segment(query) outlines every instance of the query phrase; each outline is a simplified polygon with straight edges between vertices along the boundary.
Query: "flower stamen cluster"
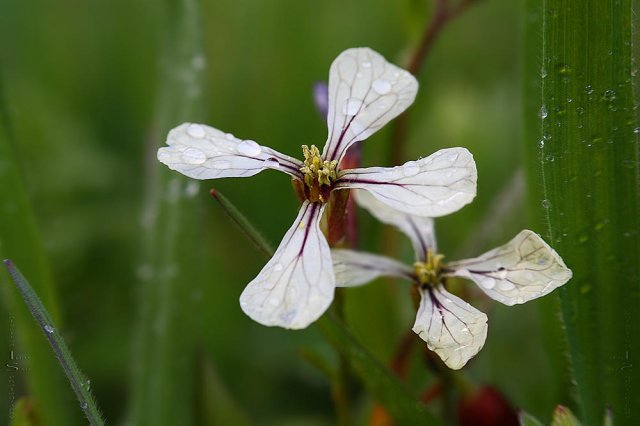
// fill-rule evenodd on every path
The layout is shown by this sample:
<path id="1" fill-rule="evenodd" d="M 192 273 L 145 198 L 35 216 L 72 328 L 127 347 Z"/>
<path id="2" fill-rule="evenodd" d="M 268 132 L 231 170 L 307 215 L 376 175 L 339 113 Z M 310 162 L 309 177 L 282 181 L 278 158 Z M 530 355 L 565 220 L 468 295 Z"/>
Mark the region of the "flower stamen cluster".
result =
<path id="1" fill-rule="evenodd" d="M 422 287 L 428 286 L 433 287 L 439 284 L 441 280 L 441 274 L 443 266 L 442 260 L 444 255 L 435 253 L 429 249 L 427 253 L 425 262 L 415 262 L 414 265 L 416 277 Z"/>
<path id="2" fill-rule="evenodd" d="M 319 202 L 326 203 L 333 183 L 337 178 L 336 168 L 338 164 L 337 160 L 328 161 L 322 159 L 320 152 L 315 145 L 311 145 L 311 149 L 306 145 L 302 145 L 304 160 L 304 166 L 299 169 L 304 174 L 305 194 L 308 200 L 312 202 Z"/>

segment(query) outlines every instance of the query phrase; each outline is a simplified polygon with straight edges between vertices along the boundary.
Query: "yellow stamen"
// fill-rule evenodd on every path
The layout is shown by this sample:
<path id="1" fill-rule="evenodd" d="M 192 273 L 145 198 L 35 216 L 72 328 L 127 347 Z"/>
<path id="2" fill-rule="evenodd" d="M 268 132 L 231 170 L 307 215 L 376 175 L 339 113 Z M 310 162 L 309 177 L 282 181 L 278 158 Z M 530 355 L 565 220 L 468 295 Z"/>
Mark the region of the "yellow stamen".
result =
<path id="1" fill-rule="evenodd" d="M 304 158 L 304 165 L 300 170 L 304 175 L 304 181 L 307 188 L 307 196 L 310 201 L 315 202 L 320 201 L 324 203 L 327 201 L 322 186 L 330 187 L 337 177 L 336 169 L 338 162 L 335 160 L 331 161 L 323 160 L 317 147 L 313 144 L 310 149 L 306 144 L 302 146 Z"/>
<path id="2" fill-rule="evenodd" d="M 415 262 L 414 265 L 416 277 L 421 285 L 425 285 L 434 286 L 440 283 L 441 279 L 441 272 L 443 265 L 442 260 L 444 255 L 435 253 L 431 250 L 427 250 L 426 262 Z"/>

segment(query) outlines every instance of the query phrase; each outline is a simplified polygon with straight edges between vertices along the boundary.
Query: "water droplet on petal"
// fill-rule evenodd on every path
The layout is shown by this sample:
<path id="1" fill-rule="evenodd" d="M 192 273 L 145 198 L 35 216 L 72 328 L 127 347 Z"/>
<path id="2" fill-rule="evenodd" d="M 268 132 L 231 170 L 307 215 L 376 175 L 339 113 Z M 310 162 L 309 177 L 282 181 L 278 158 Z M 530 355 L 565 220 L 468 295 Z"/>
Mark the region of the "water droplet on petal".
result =
<path id="1" fill-rule="evenodd" d="M 508 281 L 500 281 L 498 284 L 498 289 L 504 291 L 509 291 L 515 289 L 515 285 L 512 283 Z"/>
<path id="2" fill-rule="evenodd" d="M 279 298 L 274 296 L 269 299 L 269 303 L 274 306 L 276 306 L 280 304 L 280 300 Z"/>
<path id="3" fill-rule="evenodd" d="M 210 165 L 215 169 L 220 170 L 225 170 L 231 168 L 231 164 L 229 161 L 223 160 L 219 160 L 214 162 Z"/>
<path id="4" fill-rule="evenodd" d="M 195 164 L 193 165 L 201 164 L 205 162 L 207 158 L 205 153 L 198 149 L 194 148 L 187 148 L 181 155 L 183 161 L 188 164 Z"/>
<path id="5" fill-rule="evenodd" d="M 226 136 L 226 139 L 231 141 L 235 139 L 234 135 L 231 133 L 226 133 L 225 138 Z"/>
<path id="6" fill-rule="evenodd" d="M 372 89 L 376 92 L 381 95 L 385 95 L 391 91 L 392 87 L 391 83 L 387 80 L 383 79 L 376 79 L 372 84 Z"/>
<path id="7" fill-rule="evenodd" d="M 244 140 L 238 144 L 237 149 L 240 154 L 246 155 L 251 157 L 255 157 L 261 154 L 262 150 L 261 146 L 254 141 L 250 140 Z"/>
<path id="8" fill-rule="evenodd" d="M 274 169 L 278 169 L 280 167 L 280 163 L 279 162 L 276 158 L 271 157 L 271 158 L 266 159 L 263 164 L 263 167 L 268 168 Z"/>
<path id="9" fill-rule="evenodd" d="M 417 162 L 412 161 L 405 163 L 402 167 L 402 171 L 405 177 L 409 177 L 417 175 L 420 171 L 420 166 L 415 163 Z"/>
<path id="10" fill-rule="evenodd" d="M 274 271 L 281 271 L 283 269 L 283 265 L 279 263 L 276 263 L 273 267 Z"/>
<path id="11" fill-rule="evenodd" d="M 49 325 L 45 325 L 44 328 L 46 332 L 50 334 L 54 333 L 55 329 L 53 327 Z"/>
<path id="12" fill-rule="evenodd" d="M 354 98 L 350 98 L 345 101 L 345 102 L 343 106 L 343 114 L 352 116 L 357 114 L 361 107 L 363 103 L 362 100 L 361 100 Z"/>
<path id="13" fill-rule="evenodd" d="M 453 154 L 449 154 L 447 157 L 448 162 L 452 163 L 456 161 L 458 159 L 459 155 L 460 154 L 454 153 Z"/>
<path id="14" fill-rule="evenodd" d="M 206 134 L 205 130 L 202 125 L 196 124 L 190 124 L 187 129 L 187 131 L 188 135 L 193 137 L 196 138 L 203 138 Z"/>
<path id="15" fill-rule="evenodd" d="M 495 286 L 496 282 L 496 281 L 494 278 L 490 277 L 483 277 L 480 281 L 480 285 L 485 289 L 491 289 Z"/>
<path id="16" fill-rule="evenodd" d="M 362 67 L 365 68 L 370 68 L 372 64 L 371 63 L 370 61 L 363 61 L 361 64 Z"/>

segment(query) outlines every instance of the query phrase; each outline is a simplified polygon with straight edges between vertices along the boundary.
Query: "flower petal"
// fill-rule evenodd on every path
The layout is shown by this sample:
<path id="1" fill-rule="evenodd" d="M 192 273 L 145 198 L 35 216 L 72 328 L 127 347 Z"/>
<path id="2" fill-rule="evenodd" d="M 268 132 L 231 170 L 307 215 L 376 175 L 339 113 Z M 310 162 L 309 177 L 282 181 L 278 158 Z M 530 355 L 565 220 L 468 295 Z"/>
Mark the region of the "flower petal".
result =
<path id="1" fill-rule="evenodd" d="M 411 215 L 397 210 L 381 202 L 370 193 L 364 190 L 355 190 L 351 193 L 355 195 L 356 202 L 362 207 L 369 211 L 375 218 L 384 223 L 394 226 L 410 238 L 416 255 L 416 260 L 424 262 L 427 254 L 427 249 L 431 249 L 434 253 L 437 249 L 433 219 L 427 217 Z"/>
<path id="2" fill-rule="evenodd" d="M 240 297 L 240 304 L 244 312 L 255 321 L 268 326 L 278 326 L 291 329 L 300 329 L 306 327 L 320 317 L 328 307 L 333 299 L 335 279 L 329 246 L 318 225 L 325 206 L 305 201 L 294 223 L 284 237 L 274 255 L 256 277 L 247 286 Z"/>
<path id="3" fill-rule="evenodd" d="M 251 140 L 242 140 L 212 127 L 200 124 L 184 123 L 169 132 L 167 139 L 167 146 L 159 149 L 157 155 L 158 160 L 172 169 L 192 178 L 199 179 L 212 179 L 230 177 L 247 177 L 252 176 L 266 169 L 279 170 L 288 174 L 295 178 L 302 179 L 302 173 L 298 170 L 304 165 L 299 160 L 280 153 L 270 148 L 262 146 Z"/>
<path id="4" fill-rule="evenodd" d="M 421 300 L 413 330 L 426 342 L 429 349 L 437 353 L 443 361 L 449 368 L 460 369 L 474 356 L 478 353 L 483 346 L 487 335 L 487 316 L 459 298 L 446 291 L 442 286 L 432 288 L 428 286 L 420 289 Z"/>
<path id="5" fill-rule="evenodd" d="M 394 277 L 406 279 L 414 282 L 414 273 L 413 269 L 393 259 L 383 256 L 357 251 L 345 249 L 332 249 L 331 252 L 336 280 L 336 286 L 341 287 L 353 287 L 365 284 L 379 277 Z"/>
<path id="6" fill-rule="evenodd" d="M 476 258 L 453 262 L 446 265 L 447 269 L 452 269 L 451 275 L 465 277 L 473 280 L 490 297 L 506 305 L 520 304 L 545 295 L 567 282 L 572 276 L 571 270 L 567 268 L 560 256 L 543 240 L 535 233 L 529 230 L 523 230 L 508 243 L 492 250 Z"/>
<path id="7" fill-rule="evenodd" d="M 406 109 L 414 100 L 418 87 L 417 81 L 410 73 L 388 62 L 378 53 L 368 48 L 354 48 L 343 51 L 332 63 L 329 75 L 329 107 L 327 119 L 328 131 L 328 138 L 323 151 L 323 159 L 328 160 L 340 160 L 349 146 L 358 141 L 364 140 Z"/>
<path id="8" fill-rule="evenodd" d="M 450 148 L 441 150 L 423 159 L 408 162 L 401 166 L 390 168 L 373 167 L 347 170 L 340 173 L 336 182 L 335 188 L 355 188 L 367 190 L 380 201 L 397 210 L 417 216 L 436 217 L 445 215 L 456 211 L 473 200 L 476 194 L 477 173 L 475 163 L 470 152 L 463 148 Z"/>

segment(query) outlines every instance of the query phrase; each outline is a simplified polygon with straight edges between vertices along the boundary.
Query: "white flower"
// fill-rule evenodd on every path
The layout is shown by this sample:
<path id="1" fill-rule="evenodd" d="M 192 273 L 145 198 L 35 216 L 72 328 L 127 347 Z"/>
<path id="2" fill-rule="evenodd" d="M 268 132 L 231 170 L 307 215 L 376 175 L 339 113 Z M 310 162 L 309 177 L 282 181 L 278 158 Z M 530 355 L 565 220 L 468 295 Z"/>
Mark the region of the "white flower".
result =
<path id="1" fill-rule="evenodd" d="M 358 188 L 368 191 L 383 203 L 400 210 L 424 216 L 441 216 L 457 210 L 472 200 L 476 193 L 476 168 L 471 154 L 464 148 L 443 149 L 426 158 L 391 168 L 365 168 L 339 170 L 340 160 L 351 145 L 368 137 L 407 108 L 414 100 L 418 86 L 416 79 L 407 72 L 389 63 L 379 54 L 368 48 L 354 48 L 342 52 L 332 64 L 329 77 L 328 137 L 322 155 L 315 146 L 303 146 L 304 162 L 288 156 L 250 140 L 241 140 L 232 135 L 205 125 L 185 123 L 168 132 L 167 146 L 158 150 L 158 160 L 184 175 L 198 179 L 211 179 L 227 177 L 248 177 L 267 169 L 279 170 L 288 174 L 303 187 L 306 198 L 294 223 L 284 237 L 273 257 L 247 286 L 240 298 L 241 307 L 247 315 L 261 324 L 295 329 L 304 328 L 317 319 L 327 308 L 333 299 L 335 278 L 328 244 L 318 225 L 331 190 Z"/>
<path id="2" fill-rule="evenodd" d="M 361 285 L 381 276 L 397 277 L 407 279 L 418 285 L 421 301 L 413 329 L 442 360 L 452 369 L 460 369 L 483 348 L 487 333 L 487 316 L 447 291 L 444 284 L 445 278 L 456 276 L 473 280 L 486 295 L 506 305 L 520 304 L 545 295 L 567 282 L 573 275 L 558 254 L 533 231 L 523 230 L 507 243 L 475 258 L 446 263 L 442 262 L 443 256 L 438 254 L 432 219 L 405 214 L 389 208 L 364 191 L 356 191 L 356 200 L 380 221 L 395 226 L 409 237 L 413 245 L 417 261 L 412 267 L 382 256 L 349 250 L 337 249 L 332 250 L 337 286 L 348 287 Z"/>

